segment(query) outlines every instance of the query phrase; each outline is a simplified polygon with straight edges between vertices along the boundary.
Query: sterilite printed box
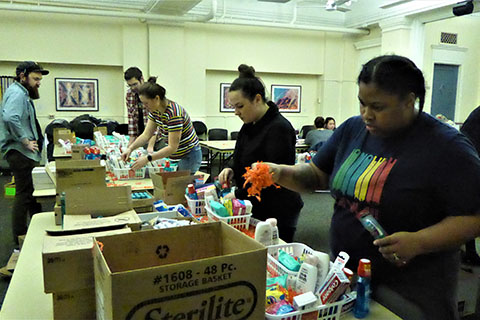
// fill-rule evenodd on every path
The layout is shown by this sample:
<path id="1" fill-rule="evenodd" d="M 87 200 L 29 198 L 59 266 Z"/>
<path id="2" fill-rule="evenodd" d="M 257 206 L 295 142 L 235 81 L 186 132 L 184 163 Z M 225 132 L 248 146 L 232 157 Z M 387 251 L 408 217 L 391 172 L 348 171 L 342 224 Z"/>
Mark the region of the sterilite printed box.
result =
<path id="1" fill-rule="evenodd" d="M 168 229 L 145 231 L 109 237 L 98 237 L 94 250 L 94 263 L 97 312 L 97 319 L 189 319 L 193 320 L 236 319 L 265 319 L 266 247 L 222 222 L 216 222 Z"/>

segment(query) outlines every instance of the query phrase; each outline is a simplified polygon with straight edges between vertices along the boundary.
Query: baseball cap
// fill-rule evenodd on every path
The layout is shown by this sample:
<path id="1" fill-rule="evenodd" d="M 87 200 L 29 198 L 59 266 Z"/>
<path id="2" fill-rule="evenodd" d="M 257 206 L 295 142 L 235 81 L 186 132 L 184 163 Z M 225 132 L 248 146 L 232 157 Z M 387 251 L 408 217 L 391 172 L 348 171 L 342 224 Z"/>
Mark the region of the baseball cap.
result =
<path id="1" fill-rule="evenodd" d="M 49 74 L 49 71 L 44 69 L 38 63 L 31 61 L 24 61 L 17 66 L 16 71 L 17 77 L 21 73 L 28 74 L 32 72 L 38 72 L 42 74 L 43 75 L 45 75 Z"/>

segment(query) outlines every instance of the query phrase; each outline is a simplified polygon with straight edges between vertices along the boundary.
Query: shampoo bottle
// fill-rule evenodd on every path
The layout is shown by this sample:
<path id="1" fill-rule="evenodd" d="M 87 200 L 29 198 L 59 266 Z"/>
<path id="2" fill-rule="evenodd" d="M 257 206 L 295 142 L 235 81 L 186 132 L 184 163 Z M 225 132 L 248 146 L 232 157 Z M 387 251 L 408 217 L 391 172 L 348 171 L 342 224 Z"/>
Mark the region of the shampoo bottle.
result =
<path id="1" fill-rule="evenodd" d="M 272 227 L 270 223 L 271 222 L 264 221 L 257 223 L 255 230 L 255 240 L 256 240 L 266 246 L 268 246 L 272 245 L 272 233 L 273 235 Z"/>
<path id="2" fill-rule="evenodd" d="M 308 254 L 301 266 L 297 276 L 295 287 L 296 291 L 301 292 L 299 293 L 313 292 L 315 288 L 317 280 L 317 265 L 319 261 L 317 257 Z"/>

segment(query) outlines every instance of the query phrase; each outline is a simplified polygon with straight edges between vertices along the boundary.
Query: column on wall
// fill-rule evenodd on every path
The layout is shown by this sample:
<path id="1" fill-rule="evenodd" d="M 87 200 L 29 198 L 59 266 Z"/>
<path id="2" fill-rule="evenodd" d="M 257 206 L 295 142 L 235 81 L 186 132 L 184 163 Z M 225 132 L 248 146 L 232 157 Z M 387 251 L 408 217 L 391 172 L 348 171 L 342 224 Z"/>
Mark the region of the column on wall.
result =
<path id="1" fill-rule="evenodd" d="M 403 17 L 399 17 L 395 18 L 383 20 L 379 23 L 382 32 L 382 37 L 381 54 L 393 54 L 402 55 L 408 57 L 414 61 L 420 69 L 423 67 L 424 45 L 424 24 L 419 20 Z"/>

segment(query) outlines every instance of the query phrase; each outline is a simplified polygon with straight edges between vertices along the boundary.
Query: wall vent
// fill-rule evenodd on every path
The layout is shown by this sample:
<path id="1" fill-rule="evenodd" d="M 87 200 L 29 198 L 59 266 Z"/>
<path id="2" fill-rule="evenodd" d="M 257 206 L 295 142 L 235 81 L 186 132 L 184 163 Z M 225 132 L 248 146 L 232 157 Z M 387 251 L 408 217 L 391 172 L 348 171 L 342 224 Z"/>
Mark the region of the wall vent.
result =
<path id="1" fill-rule="evenodd" d="M 458 34 L 454 33 L 451 33 L 441 32 L 441 36 L 440 43 L 447 44 L 457 44 L 457 38 Z"/>

